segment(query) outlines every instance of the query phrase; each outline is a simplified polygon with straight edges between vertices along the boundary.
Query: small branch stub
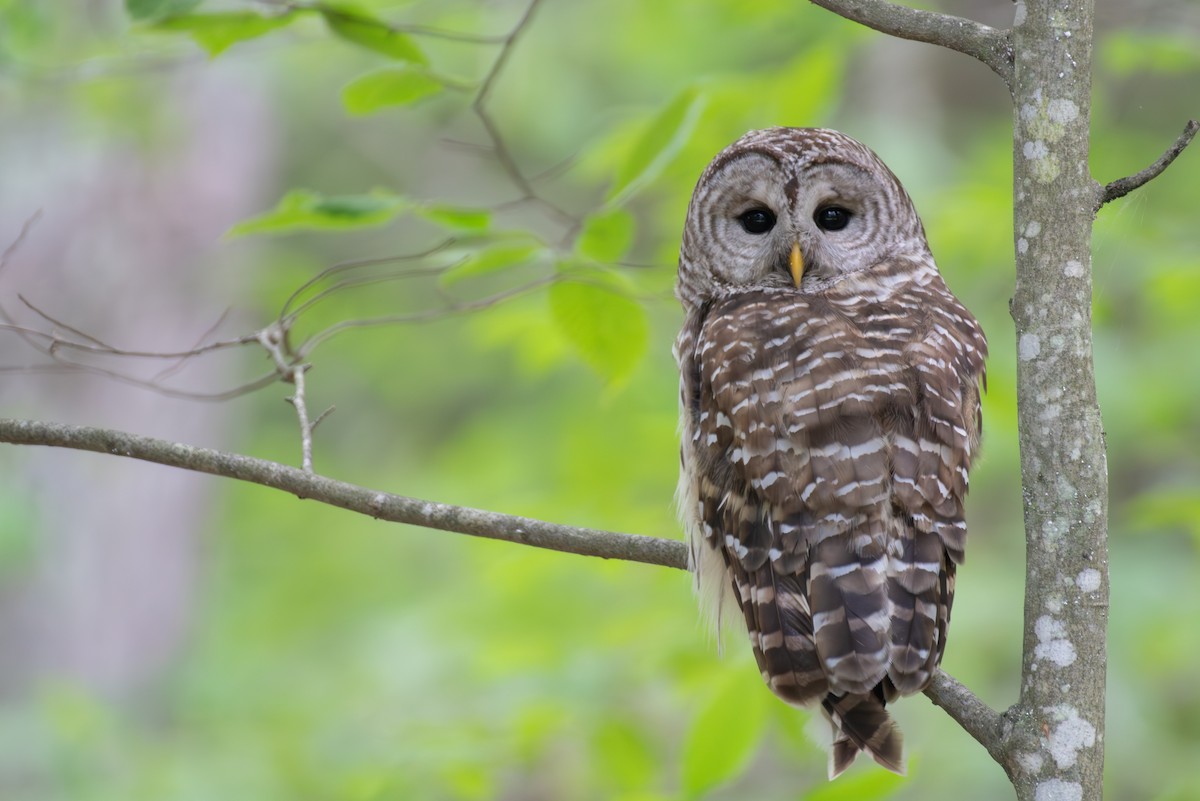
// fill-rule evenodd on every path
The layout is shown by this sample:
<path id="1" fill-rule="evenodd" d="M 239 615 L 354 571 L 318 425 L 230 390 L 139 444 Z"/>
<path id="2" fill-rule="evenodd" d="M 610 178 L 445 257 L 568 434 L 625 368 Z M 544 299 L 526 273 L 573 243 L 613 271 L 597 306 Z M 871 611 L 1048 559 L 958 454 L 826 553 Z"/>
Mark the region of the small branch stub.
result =
<path id="1" fill-rule="evenodd" d="M 1095 207 L 1096 212 L 1106 204 L 1130 193 L 1157 177 L 1166 170 L 1191 142 L 1200 129 L 1200 122 L 1192 118 L 1187 124 L 1178 138 L 1153 164 L 1136 174 L 1110 182 L 1101 191 Z"/>

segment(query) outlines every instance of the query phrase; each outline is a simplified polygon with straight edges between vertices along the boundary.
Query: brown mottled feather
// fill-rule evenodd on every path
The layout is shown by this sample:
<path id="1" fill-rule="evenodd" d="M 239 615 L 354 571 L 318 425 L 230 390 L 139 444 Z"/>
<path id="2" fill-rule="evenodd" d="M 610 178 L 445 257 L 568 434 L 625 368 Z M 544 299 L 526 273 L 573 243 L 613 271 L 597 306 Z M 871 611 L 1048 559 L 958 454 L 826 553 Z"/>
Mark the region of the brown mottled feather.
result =
<path id="1" fill-rule="evenodd" d="M 874 303 L 862 320 L 838 316 L 820 327 L 811 302 L 793 292 L 761 289 L 730 293 L 693 317 L 678 342 L 689 409 L 685 424 L 699 481 L 698 494 L 707 545 L 725 555 L 763 677 L 778 696 L 797 705 L 820 700 L 837 727 L 833 771 L 838 774 L 861 748 L 890 769 L 901 770 L 901 738 L 884 708 L 884 698 L 919 692 L 929 681 L 943 653 L 952 600 L 953 570 L 963 556 L 965 478 L 977 434 L 978 381 L 985 347 L 977 325 L 934 275 L 926 286 L 911 285 L 891 300 Z M 906 332 L 869 324 L 873 316 L 922 314 L 924 324 Z M 933 329 L 950 321 L 970 347 Z"/>
<path id="2" fill-rule="evenodd" d="M 957 565 L 963 561 L 966 533 L 963 505 L 981 424 L 979 390 L 987 345 L 979 325 L 945 286 L 931 257 L 919 218 L 900 182 L 867 147 L 833 130 L 777 128 L 749 133 L 715 158 L 696 186 L 684 231 L 677 292 L 687 314 L 675 347 L 680 366 L 683 440 L 680 503 L 688 529 L 690 554 L 702 590 L 731 596 L 745 620 L 757 662 L 771 691 L 792 704 L 819 704 L 835 726 L 830 772 L 837 776 L 863 749 L 891 771 L 903 769 L 902 740 L 885 704 L 926 687 L 944 652 Z M 820 230 L 813 211 L 831 202 L 851 209 L 855 220 L 844 229 Z M 766 230 L 739 226 L 746 209 L 764 209 L 775 215 Z M 800 245 L 806 268 L 800 286 L 792 281 L 788 251 Z"/>

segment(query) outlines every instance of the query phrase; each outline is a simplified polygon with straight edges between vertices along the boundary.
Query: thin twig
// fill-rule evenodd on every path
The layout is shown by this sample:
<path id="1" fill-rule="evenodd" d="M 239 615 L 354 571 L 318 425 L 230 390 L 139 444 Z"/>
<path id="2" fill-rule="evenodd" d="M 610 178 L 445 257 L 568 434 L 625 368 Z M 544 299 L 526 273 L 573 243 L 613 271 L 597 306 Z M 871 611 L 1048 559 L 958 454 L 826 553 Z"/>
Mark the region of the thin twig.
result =
<path id="1" fill-rule="evenodd" d="M 13 332 L 29 340 L 37 340 L 48 344 L 33 343 L 34 348 L 48 356 L 59 350 L 70 350 L 99 355 L 145 359 L 177 359 L 188 358 L 216 351 L 245 345 L 256 341 L 257 333 L 198 346 L 185 351 L 147 351 L 126 349 L 104 344 L 91 344 L 99 341 L 94 337 L 82 332 L 77 334 L 90 342 L 65 339 L 55 334 L 11 323 L 0 323 L 0 330 Z M 65 326 L 72 331 L 76 329 Z"/>
<path id="2" fill-rule="evenodd" d="M 307 359 L 318 346 L 338 334 L 348 330 L 386 325 L 405 324 L 430 321 L 485 309 L 563 279 L 560 274 L 554 274 L 472 301 L 463 302 L 425 311 L 368 318 L 345 320 L 334 324 L 308 337 L 296 350 L 299 359 Z"/>
<path id="3" fill-rule="evenodd" d="M 313 472 L 313 431 L 316 423 L 310 423 L 307 409 L 305 377 L 310 365 L 302 364 L 293 369 L 291 373 L 294 390 L 293 395 L 285 400 L 295 408 L 301 433 L 302 457 L 302 469 L 306 472 Z"/>
<path id="4" fill-rule="evenodd" d="M 1013 52 L 1009 32 L 991 27 L 968 19 L 936 12 L 915 9 L 882 0 L 809 0 L 815 4 L 847 19 L 886 34 L 905 39 L 938 45 L 972 56 L 986 65 L 1002 78 L 1011 89 L 1013 82 Z"/>
<path id="5" fill-rule="evenodd" d="M 30 301 L 22 294 L 18 293 L 17 297 L 20 302 L 35 314 L 51 324 L 91 343 L 91 345 L 103 351 L 115 352 L 117 349 L 96 337 L 53 317 Z"/>
<path id="6" fill-rule="evenodd" d="M 123 373 L 83 363 L 57 359 L 54 363 L 25 365 L 0 365 L 0 373 L 32 375 L 62 375 L 83 374 L 96 375 L 112 381 L 154 392 L 168 398 L 204 402 L 225 402 L 257 391 L 278 381 L 278 374 L 274 369 L 254 379 L 228 389 L 214 392 L 206 392 L 178 389 Z"/>
<path id="7" fill-rule="evenodd" d="M 343 279 L 332 284 L 293 308 L 279 320 L 291 325 L 304 313 L 328 298 L 345 290 L 383 283 L 426 277 L 439 276 L 456 264 L 450 264 L 395 272 L 382 275 L 370 275 Z"/>
<path id="8" fill-rule="evenodd" d="M 12 255 L 18 250 L 42 215 L 42 210 L 38 209 L 24 222 L 15 239 L 8 245 L 0 256 L 0 274 L 6 269 Z"/>
<path id="9" fill-rule="evenodd" d="M 289 316 L 293 304 L 308 290 L 333 275 L 361 268 L 400 261 L 409 261 L 428 257 L 456 244 L 458 240 L 452 237 L 444 240 L 429 248 L 415 253 L 381 257 L 373 257 L 346 261 L 335 264 L 322 270 L 299 286 L 287 297 L 279 315 L 280 319 Z"/>
<path id="10" fill-rule="evenodd" d="M 1188 121 L 1179 137 L 1154 163 L 1134 175 L 1112 181 L 1103 187 L 1095 206 L 1096 212 L 1108 203 L 1132 192 L 1157 177 L 1168 168 L 1191 142 L 1200 129 L 1200 122 L 1194 119 Z"/>
<path id="11" fill-rule="evenodd" d="M 202 347 L 204 342 L 217 331 L 229 316 L 231 309 L 227 307 L 211 325 L 195 340 L 192 350 Z M 153 376 L 151 380 L 155 382 L 161 382 L 181 371 L 190 359 L 191 355 L 179 357 L 173 365 L 169 365 Z"/>
<path id="12" fill-rule="evenodd" d="M 315 424 L 310 422 L 307 408 L 305 374 L 311 365 L 303 363 L 285 353 L 286 343 L 286 329 L 279 325 L 272 325 L 258 332 L 258 341 L 272 358 L 278 375 L 282 380 L 293 385 L 293 395 L 284 399 L 295 408 L 301 438 L 302 468 L 306 473 L 313 473 L 313 431 Z"/>
<path id="13" fill-rule="evenodd" d="M 495 60 L 485 76 L 471 105 L 471 109 L 483 126 L 491 144 L 491 150 L 508 177 L 521 192 L 519 200 L 535 202 L 569 229 L 578 225 L 578 219 L 556 204 L 541 195 L 521 170 L 487 107 L 493 89 L 517 42 L 527 28 L 542 0 L 530 0 L 523 14 L 505 39 Z"/>

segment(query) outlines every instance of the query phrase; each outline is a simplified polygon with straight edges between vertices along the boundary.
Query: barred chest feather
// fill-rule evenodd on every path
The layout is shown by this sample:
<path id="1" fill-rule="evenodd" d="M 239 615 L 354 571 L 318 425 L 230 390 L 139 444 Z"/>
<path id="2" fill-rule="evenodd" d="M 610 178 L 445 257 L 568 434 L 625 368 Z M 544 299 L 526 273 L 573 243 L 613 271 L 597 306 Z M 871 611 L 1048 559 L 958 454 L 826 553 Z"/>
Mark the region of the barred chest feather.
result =
<path id="1" fill-rule="evenodd" d="M 948 290 L 931 262 L 904 261 L 882 266 L 867 279 L 839 281 L 820 294 L 806 294 L 792 287 L 727 288 L 707 302 L 691 306 L 675 348 L 681 372 L 682 449 L 679 500 L 699 589 L 716 606 L 725 595 L 741 610 L 764 681 L 782 699 L 799 705 L 820 704 L 836 725 L 831 774 L 841 772 L 861 749 L 892 770 L 902 770 L 901 738 L 883 705 L 927 686 L 942 657 L 953 598 L 955 566 L 963 561 L 966 533 L 963 505 L 981 426 L 979 396 L 987 345 L 978 323 Z"/>

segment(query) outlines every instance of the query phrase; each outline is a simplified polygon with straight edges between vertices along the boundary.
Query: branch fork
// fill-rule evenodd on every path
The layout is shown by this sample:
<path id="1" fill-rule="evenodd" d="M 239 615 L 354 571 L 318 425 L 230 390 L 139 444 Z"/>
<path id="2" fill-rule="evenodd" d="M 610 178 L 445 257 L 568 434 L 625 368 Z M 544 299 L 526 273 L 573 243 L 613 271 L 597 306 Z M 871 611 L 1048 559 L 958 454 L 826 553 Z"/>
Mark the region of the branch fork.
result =
<path id="1" fill-rule="evenodd" d="M 295 408 L 301 438 L 302 468 L 306 473 L 313 473 L 313 434 L 316 428 L 336 407 L 330 406 L 314 419 L 310 419 L 306 397 L 306 373 L 313 365 L 299 361 L 291 352 L 286 327 L 279 321 L 258 331 L 256 338 L 272 358 L 279 377 L 282 381 L 293 384 L 294 394 L 284 399 Z"/>

